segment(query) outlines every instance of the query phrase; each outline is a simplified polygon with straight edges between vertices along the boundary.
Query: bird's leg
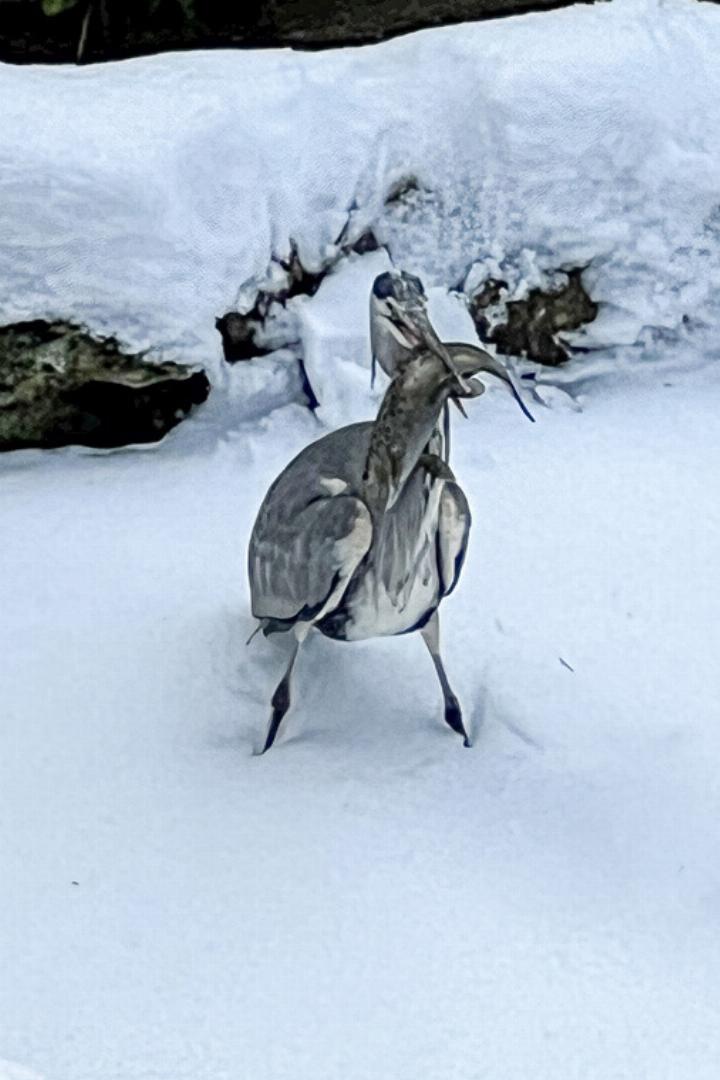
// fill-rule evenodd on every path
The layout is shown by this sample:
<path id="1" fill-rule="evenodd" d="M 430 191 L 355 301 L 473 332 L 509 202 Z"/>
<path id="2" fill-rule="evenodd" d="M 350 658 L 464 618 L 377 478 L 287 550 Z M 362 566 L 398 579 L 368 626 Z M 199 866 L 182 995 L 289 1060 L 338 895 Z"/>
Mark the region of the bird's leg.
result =
<path id="1" fill-rule="evenodd" d="M 449 727 L 463 737 L 465 748 L 472 745 L 463 721 L 460 705 L 450 686 L 440 654 L 439 633 L 439 617 L 436 610 L 431 618 L 422 629 L 421 633 L 432 658 L 443 692 L 445 711 L 444 718 Z"/>
<path id="2" fill-rule="evenodd" d="M 451 435 L 450 426 L 451 423 L 449 403 L 445 402 L 443 409 L 443 457 L 445 462 L 448 463 L 450 458 Z"/>
<path id="3" fill-rule="evenodd" d="M 264 747 L 260 753 L 264 754 L 273 744 L 282 721 L 289 708 L 291 702 L 290 695 L 291 676 L 301 641 L 295 639 L 291 655 L 286 670 L 273 695 L 271 701 L 272 712 Z"/>

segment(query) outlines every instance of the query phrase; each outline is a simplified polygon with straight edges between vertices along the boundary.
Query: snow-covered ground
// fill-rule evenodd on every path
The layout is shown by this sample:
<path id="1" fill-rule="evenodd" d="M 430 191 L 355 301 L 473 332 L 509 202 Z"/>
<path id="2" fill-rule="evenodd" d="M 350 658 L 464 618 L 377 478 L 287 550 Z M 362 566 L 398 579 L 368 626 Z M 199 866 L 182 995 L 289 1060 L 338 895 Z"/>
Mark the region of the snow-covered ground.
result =
<path id="1" fill-rule="evenodd" d="M 177 431 L 159 453 L 14 455 L 4 460 L 0 496 L 3 603 L 0 642 L 3 672 L 0 1044 L 3 1054 L 52 1080 L 346 1080 L 442 1078 L 716 1080 L 720 1050 L 720 768 L 720 583 L 718 575 L 720 454 L 718 396 L 697 375 L 654 387 L 619 385 L 596 390 L 584 413 L 538 409 L 534 427 L 502 396 L 474 402 L 470 422 L 456 425 L 456 468 L 475 510 L 474 534 L 463 580 L 442 611 L 448 668 L 477 734 L 471 752 L 441 722 L 439 688 L 419 636 L 347 645 L 312 639 L 298 664 L 297 702 L 280 743 L 264 758 L 253 757 L 268 723 L 268 699 L 283 664 L 281 649 L 261 639 L 244 646 L 251 628 L 243 562 L 252 515 L 276 470 L 317 431 L 308 414 L 282 410 L 255 429 L 218 436 L 200 421 Z"/>
<path id="2" fill-rule="evenodd" d="M 720 398 L 715 371 L 720 259 L 720 133 L 719 8 L 709 4 L 616 2 L 420 34 L 377 47 L 333 53 L 185 54 L 84 70 L 0 67 L 0 318 L 57 313 L 209 365 L 217 386 L 209 403 L 156 448 L 140 453 L 22 452 L 0 458 L 0 678 L 0 1078 L 10 1080 L 697 1080 L 717 1080 L 720 1064 L 720 505 Z M 353 259 L 296 310 L 308 366 L 322 402 L 317 418 L 296 403 L 291 365 L 271 358 L 222 372 L 213 320 L 294 236 L 311 263 L 340 231 L 353 198 L 400 263 L 423 274 L 443 334 L 473 337 L 460 302 L 444 293 L 478 258 L 522 288 L 541 270 L 584 259 L 603 313 L 593 333 L 598 352 L 543 380 L 532 426 L 499 390 L 469 404 L 470 421 L 455 423 L 454 465 L 475 513 L 470 553 L 458 590 L 441 609 L 447 668 L 477 736 L 470 752 L 442 725 L 437 679 L 418 636 L 348 645 L 312 638 L 298 661 L 295 704 L 276 748 L 256 758 L 283 658 L 281 642 L 252 641 L 244 560 L 251 523 L 267 485 L 296 451 L 333 425 L 371 415 L 379 394 L 368 391 L 367 288 L 385 253 Z M 408 208 L 382 209 L 387 184 L 410 170 L 429 188 Z"/>

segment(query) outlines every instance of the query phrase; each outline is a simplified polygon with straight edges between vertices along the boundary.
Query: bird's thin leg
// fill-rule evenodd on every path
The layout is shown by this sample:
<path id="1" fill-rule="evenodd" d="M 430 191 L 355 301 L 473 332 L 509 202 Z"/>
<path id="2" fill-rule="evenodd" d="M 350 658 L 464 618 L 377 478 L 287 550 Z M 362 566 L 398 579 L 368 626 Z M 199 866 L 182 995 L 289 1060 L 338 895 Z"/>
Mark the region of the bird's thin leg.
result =
<path id="1" fill-rule="evenodd" d="M 264 754 L 273 744 L 282 721 L 290 706 L 290 694 L 291 676 L 301 641 L 295 640 L 287 668 L 272 697 L 271 701 L 272 713 L 264 746 L 260 753 Z"/>
<path id="2" fill-rule="evenodd" d="M 446 401 L 443 407 L 443 456 L 446 463 L 448 463 L 450 458 L 450 451 L 451 435 L 450 428 L 451 422 L 449 405 Z"/>
<path id="3" fill-rule="evenodd" d="M 444 715 L 445 721 L 455 732 L 463 737 L 465 748 L 472 745 L 463 721 L 460 705 L 450 686 L 440 654 L 439 633 L 439 617 L 436 611 L 426 625 L 422 628 L 421 633 L 432 658 L 443 692 L 445 711 Z"/>

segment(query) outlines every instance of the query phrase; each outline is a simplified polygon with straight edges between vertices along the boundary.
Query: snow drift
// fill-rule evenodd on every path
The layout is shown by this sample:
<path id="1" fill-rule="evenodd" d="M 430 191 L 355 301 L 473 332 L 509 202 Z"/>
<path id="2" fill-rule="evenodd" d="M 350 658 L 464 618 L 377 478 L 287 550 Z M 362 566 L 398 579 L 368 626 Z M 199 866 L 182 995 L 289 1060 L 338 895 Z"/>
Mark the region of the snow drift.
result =
<path id="1" fill-rule="evenodd" d="M 686 0 L 616 2 L 420 33 L 379 46 L 318 54 L 229 52 L 168 55 L 85 69 L 0 67 L 0 318 L 59 317 L 81 320 L 100 332 L 118 333 L 130 348 L 153 347 L 172 358 L 201 363 L 217 372 L 220 350 L 213 319 L 233 306 L 243 283 L 264 277 L 271 254 L 287 252 L 293 237 L 306 264 L 317 266 L 346 223 L 349 208 L 377 226 L 396 261 L 419 273 L 427 285 L 459 285 L 473 262 L 524 289 L 536 283 L 540 270 L 587 263 L 591 293 L 604 306 L 592 334 L 599 345 L 640 344 L 633 357 L 645 357 L 643 327 L 663 327 L 688 360 L 697 354 L 705 325 L 716 321 L 720 258 L 717 176 L 720 169 L 720 112 L 707 104 L 720 98 L 720 21 L 716 8 Z M 405 175 L 417 176 L 422 188 L 413 205 L 385 209 L 381 201 L 393 182 Z M 235 409 L 243 409 L 245 372 L 240 372 Z"/>

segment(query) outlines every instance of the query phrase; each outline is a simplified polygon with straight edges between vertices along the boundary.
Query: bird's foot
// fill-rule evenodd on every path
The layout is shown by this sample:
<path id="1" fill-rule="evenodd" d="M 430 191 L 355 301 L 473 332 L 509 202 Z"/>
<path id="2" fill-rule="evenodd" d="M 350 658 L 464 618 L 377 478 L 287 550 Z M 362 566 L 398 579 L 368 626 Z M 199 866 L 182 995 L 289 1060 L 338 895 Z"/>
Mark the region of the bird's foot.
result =
<path id="1" fill-rule="evenodd" d="M 453 696 L 446 699 L 445 710 L 445 721 L 451 729 L 463 738 L 463 746 L 467 748 L 473 746 L 463 721 L 461 709 L 457 699 Z"/>

